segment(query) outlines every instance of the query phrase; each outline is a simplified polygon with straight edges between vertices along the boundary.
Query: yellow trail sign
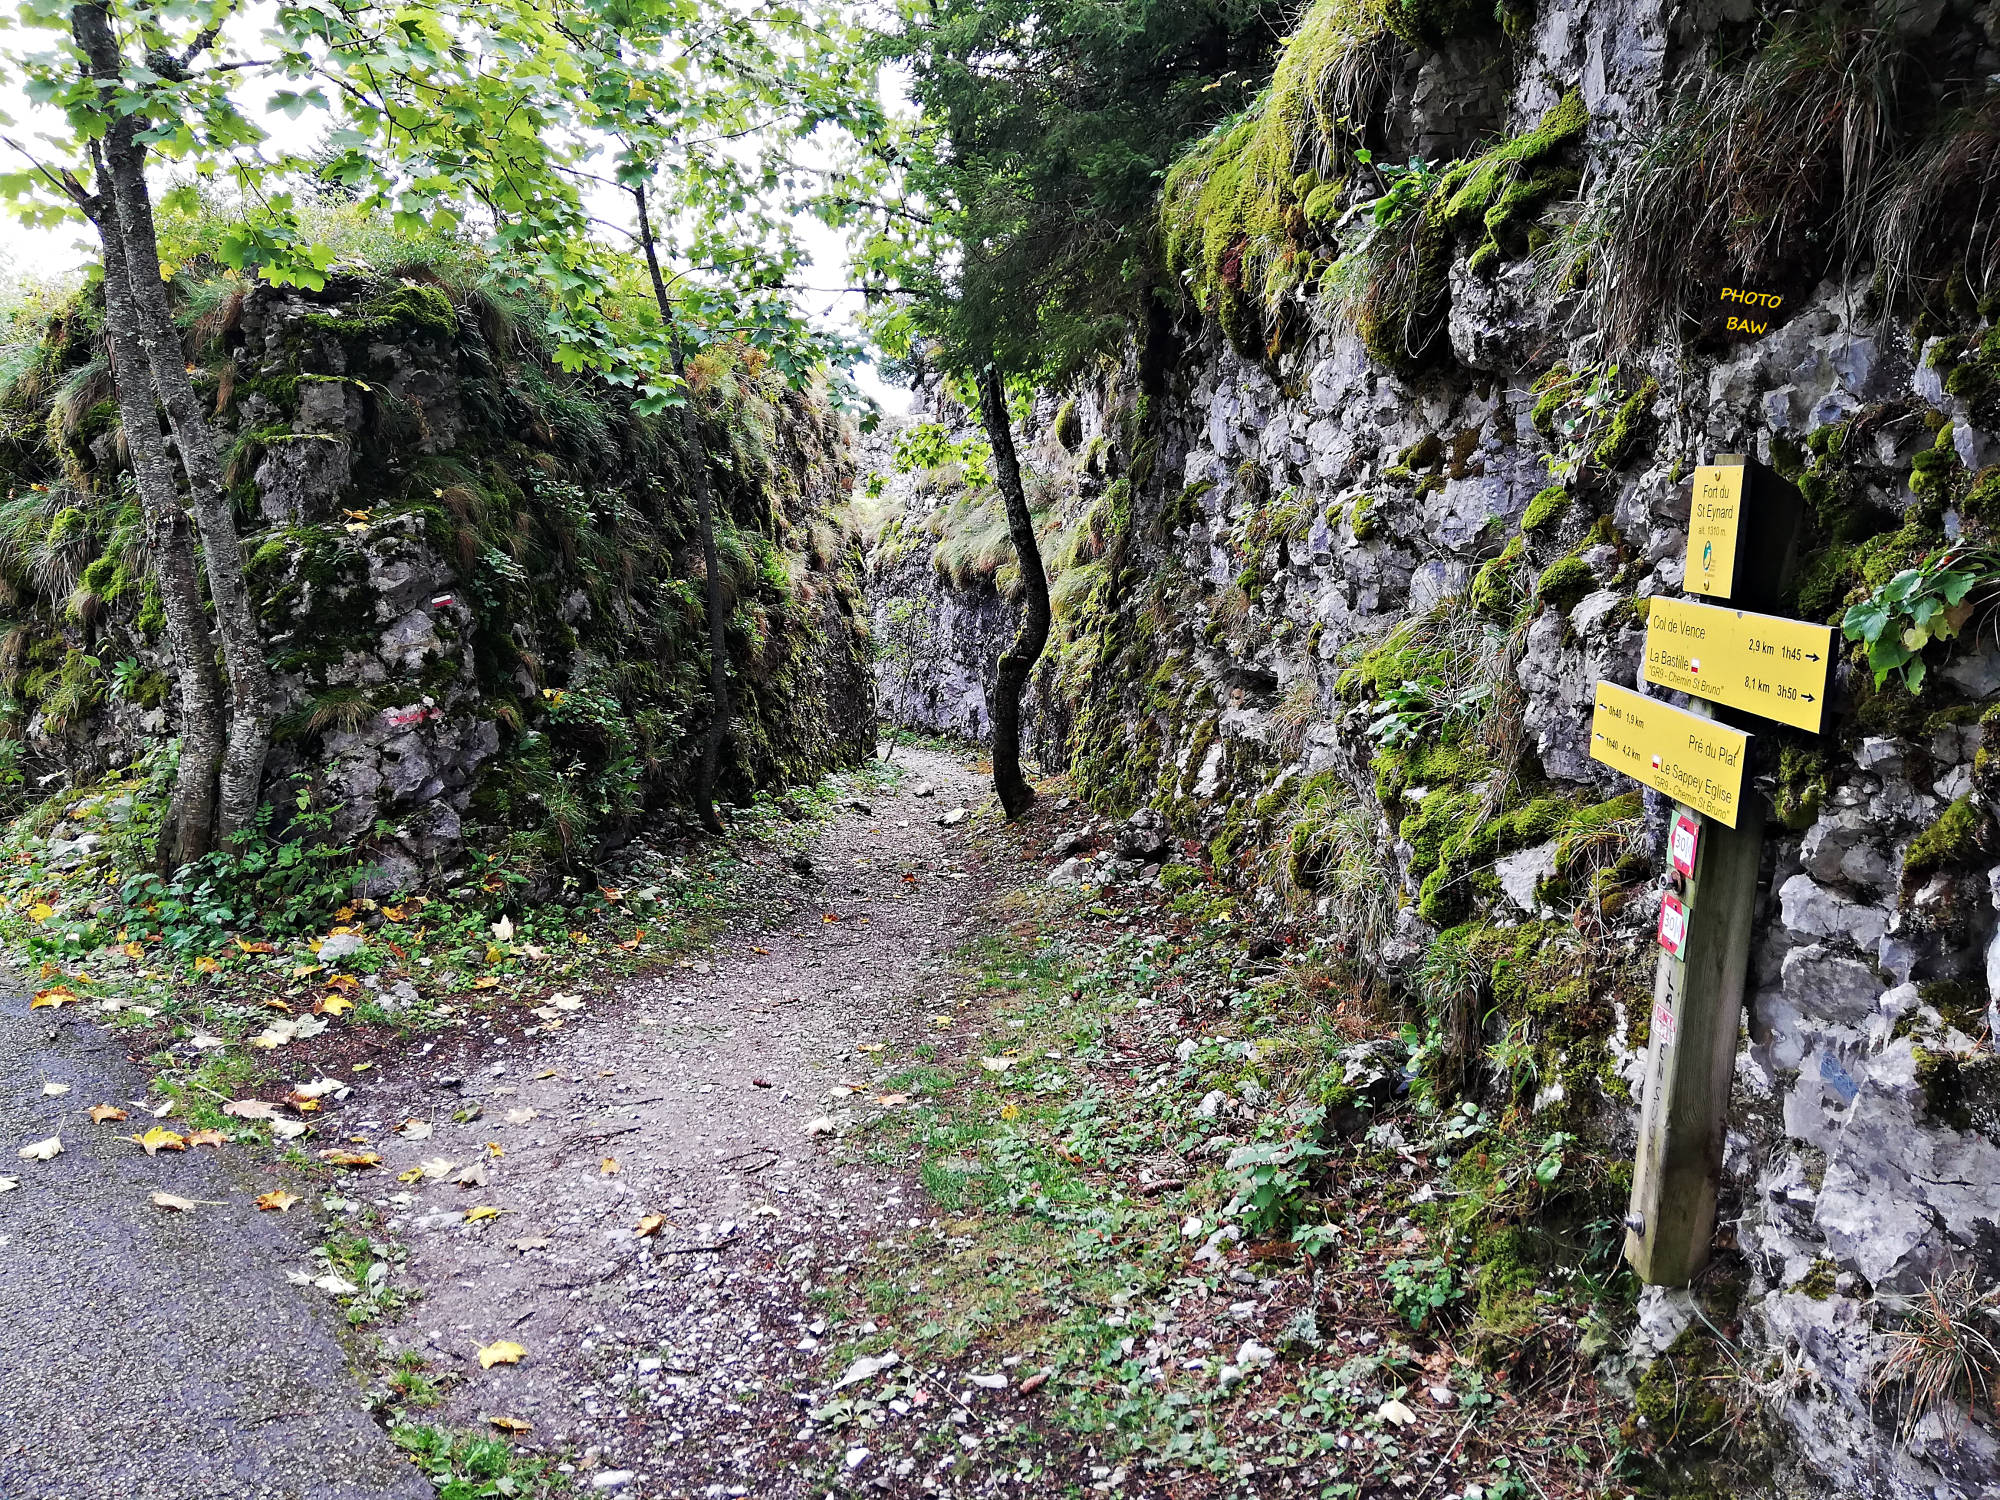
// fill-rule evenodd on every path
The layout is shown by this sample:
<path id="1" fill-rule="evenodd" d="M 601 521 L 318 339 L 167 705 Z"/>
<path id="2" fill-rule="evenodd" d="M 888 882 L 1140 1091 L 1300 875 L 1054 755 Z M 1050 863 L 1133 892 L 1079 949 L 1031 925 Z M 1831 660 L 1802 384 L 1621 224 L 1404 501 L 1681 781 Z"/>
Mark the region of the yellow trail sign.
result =
<path id="1" fill-rule="evenodd" d="M 1816 733 L 1821 729 L 1833 644 L 1833 628 L 1661 596 L 1651 601 L 1644 662 L 1644 680 Z"/>
<path id="2" fill-rule="evenodd" d="M 1736 826 L 1747 764 L 1749 735 L 1601 680 L 1597 685 L 1590 756 L 1732 828 Z"/>
<path id="3" fill-rule="evenodd" d="M 1683 585 L 1687 592 L 1725 598 L 1732 595 L 1747 469 L 1741 462 L 1733 465 L 1703 465 L 1696 468 L 1693 481 L 1687 550 Z"/>

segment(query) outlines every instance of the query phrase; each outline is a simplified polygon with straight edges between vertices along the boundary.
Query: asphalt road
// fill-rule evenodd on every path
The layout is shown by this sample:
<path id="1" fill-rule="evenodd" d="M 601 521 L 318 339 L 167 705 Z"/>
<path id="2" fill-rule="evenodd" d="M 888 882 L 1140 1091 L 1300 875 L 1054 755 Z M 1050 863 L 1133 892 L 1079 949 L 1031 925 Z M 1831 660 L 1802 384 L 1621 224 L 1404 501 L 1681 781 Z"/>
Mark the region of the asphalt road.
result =
<path id="1" fill-rule="evenodd" d="M 307 1269 L 316 1227 L 304 1201 L 285 1214 L 258 1213 L 252 1199 L 266 1189 L 234 1146 L 149 1157 L 123 1137 L 154 1123 L 129 1102 L 145 1098 L 145 1079 L 116 1039 L 73 1012 L 30 1011 L 27 995 L 11 983 L 0 988 L 0 1178 L 19 1178 L 19 1188 L 0 1193 L 0 1496 L 7 1500 L 428 1500 L 432 1492 L 371 1419 L 321 1292 L 288 1283 L 285 1271 Z M 64 1152 L 46 1163 L 20 1160 L 20 1147 L 60 1133 Z M 86 1111 L 100 1102 L 127 1107 L 133 1117 L 119 1126 L 93 1124 Z M 155 1190 L 197 1201 L 193 1213 L 170 1213 L 151 1204 Z M 70 1086 L 58 1097 L 43 1092 L 47 1082 Z"/>

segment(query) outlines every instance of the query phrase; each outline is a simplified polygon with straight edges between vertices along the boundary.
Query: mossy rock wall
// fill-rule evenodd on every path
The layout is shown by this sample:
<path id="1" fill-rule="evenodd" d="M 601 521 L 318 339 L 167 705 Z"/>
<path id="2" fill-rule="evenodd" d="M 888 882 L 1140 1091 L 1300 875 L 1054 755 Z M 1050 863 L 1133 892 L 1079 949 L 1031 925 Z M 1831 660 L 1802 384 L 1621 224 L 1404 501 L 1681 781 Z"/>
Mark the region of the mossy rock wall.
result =
<path id="1" fill-rule="evenodd" d="M 470 842 L 548 871 L 580 868 L 643 825 L 677 817 L 709 716 L 703 574 L 680 417 L 637 417 L 625 395 L 549 362 L 534 308 L 482 287 L 338 274 L 321 294 L 272 290 L 197 264 L 175 275 L 203 398 L 212 402 L 277 682 L 280 717 L 268 781 L 281 820 L 302 785 L 393 887 L 448 876 Z M 838 515 L 852 484 L 848 423 L 818 394 L 789 392 L 754 352 L 716 347 L 691 363 L 707 462 L 718 491 L 734 707 L 722 768 L 725 799 L 809 779 L 869 753 L 875 743 L 861 554 Z M 17 642 L 0 717 L 37 757 L 78 781 L 147 757 L 174 733 L 177 719 L 155 597 L 144 580 L 139 517 L 120 485 L 118 450 L 97 414 L 76 423 L 62 400 L 101 369 L 101 313 L 88 289 L 57 311 L 34 354 L 45 378 L 9 388 L 0 463 L 8 541 L 1 563 Z"/>

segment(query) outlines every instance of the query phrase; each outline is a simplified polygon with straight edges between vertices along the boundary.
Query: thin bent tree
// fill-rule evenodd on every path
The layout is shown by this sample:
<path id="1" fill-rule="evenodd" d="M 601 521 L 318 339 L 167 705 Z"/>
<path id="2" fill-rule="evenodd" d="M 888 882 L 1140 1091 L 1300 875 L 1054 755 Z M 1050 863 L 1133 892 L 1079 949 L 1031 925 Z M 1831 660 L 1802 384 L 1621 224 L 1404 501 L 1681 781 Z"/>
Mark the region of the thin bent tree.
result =
<path id="1" fill-rule="evenodd" d="M 1029 678 L 1046 645 L 1051 631 L 1051 604 L 1046 574 L 1022 480 L 1010 424 L 1005 383 L 996 363 L 988 358 L 976 373 L 981 417 L 995 461 L 995 471 L 1026 596 L 1019 631 L 997 665 L 990 715 L 993 727 L 993 774 L 996 793 L 1009 820 L 1020 817 L 1032 807 L 1036 794 L 1023 775 L 1020 760 L 1020 722 L 1022 701 Z"/>

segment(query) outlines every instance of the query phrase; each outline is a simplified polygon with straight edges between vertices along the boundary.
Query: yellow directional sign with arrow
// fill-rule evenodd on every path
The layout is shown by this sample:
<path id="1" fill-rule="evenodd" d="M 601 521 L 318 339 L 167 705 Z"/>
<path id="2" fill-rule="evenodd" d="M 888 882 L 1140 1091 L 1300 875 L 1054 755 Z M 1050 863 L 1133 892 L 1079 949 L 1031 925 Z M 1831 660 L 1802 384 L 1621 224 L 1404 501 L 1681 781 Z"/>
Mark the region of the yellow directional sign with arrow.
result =
<path id="1" fill-rule="evenodd" d="M 1660 596 L 1650 603 L 1644 665 L 1645 681 L 1817 733 L 1821 727 L 1833 647 L 1833 628 Z"/>
<path id="2" fill-rule="evenodd" d="M 1748 734 L 1601 680 L 1597 684 L 1590 753 L 1596 759 L 1730 827 L 1736 826 L 1748 757 Z"/>

